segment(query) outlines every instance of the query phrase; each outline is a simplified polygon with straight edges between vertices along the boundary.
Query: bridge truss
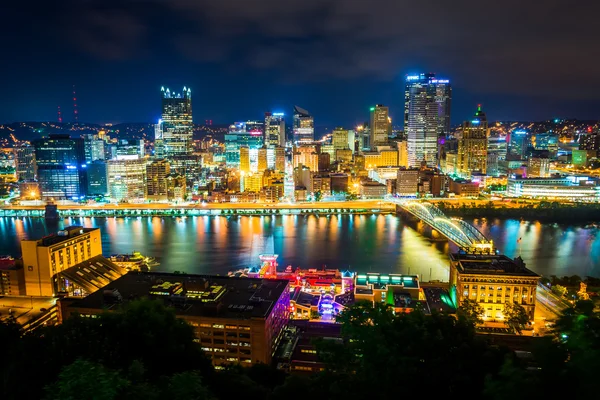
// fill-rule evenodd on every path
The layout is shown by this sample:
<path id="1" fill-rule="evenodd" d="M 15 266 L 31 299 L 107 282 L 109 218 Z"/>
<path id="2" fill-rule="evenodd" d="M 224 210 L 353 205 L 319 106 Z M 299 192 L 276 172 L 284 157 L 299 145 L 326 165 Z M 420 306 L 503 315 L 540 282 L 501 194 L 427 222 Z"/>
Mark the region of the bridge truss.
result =
<path id="1" fill-rule="evenodd" d="M 476 228 L 463 220 L 456 218 L 449 218 L 438 208 L 433 204 L 416 200 L 410 200 L 388 196 L 387 200 L 399 206 L 406 211 L 424 222 L 456 244 L 462 250 L 471 254 L 491 254 L 495 253 L 495 249 L 493 245 L 493 241 L 488 239 Z"/>

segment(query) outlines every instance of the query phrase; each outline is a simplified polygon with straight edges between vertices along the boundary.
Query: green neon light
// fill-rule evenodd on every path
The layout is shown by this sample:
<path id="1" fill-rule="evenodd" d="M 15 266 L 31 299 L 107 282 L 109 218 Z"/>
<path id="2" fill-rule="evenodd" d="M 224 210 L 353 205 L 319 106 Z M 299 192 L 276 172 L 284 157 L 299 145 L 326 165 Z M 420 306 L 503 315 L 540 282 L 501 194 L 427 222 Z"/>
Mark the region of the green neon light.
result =
<path id="1" fill-rule="evenodd" d="M 370 110 L 370 111 L 374 111 L 375 109 L 375 107 L 371 107 Z"/>

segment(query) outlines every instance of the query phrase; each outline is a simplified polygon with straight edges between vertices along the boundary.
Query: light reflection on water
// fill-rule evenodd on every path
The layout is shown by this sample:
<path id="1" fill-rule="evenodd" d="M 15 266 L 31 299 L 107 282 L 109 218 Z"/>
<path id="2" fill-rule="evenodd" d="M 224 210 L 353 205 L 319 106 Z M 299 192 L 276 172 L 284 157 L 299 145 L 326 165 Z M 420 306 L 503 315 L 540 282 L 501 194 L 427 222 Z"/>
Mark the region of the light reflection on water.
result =
<path id="1" fill-rule="evenodd" d="M 0 254 L 20 255 L 20 239 L 38 238 L 69 225 L 81 225 L 101 228 L 105 255 L 138 251 L 158 259 L 161 263 L 157 270 L 224 274 L 230 270 L 246 267 L 258 263 L 258 254 L 267 249 L 279 254 L 280 267 L 331 268 L 347 269 L 363 272 L 390 272 L 418 274 L 425 280 L 448 280 L 448 250 L 453 247 L 446 242 L 432 241 L 420 234 L 427 228 L 421 222 L 407 226 L 399 217 L 392 215 L 293 215 L 287 216 L 240 216 L 168 218 L 158 217 L 101 218 L 68 218 L 53 224 L 38 218 L 0 218 Z M 597 228 L 491 219 L 479 219 L 472 221 L 502 252 L 511 257 L 521 255 L 529 267 L 540 274 L 600 276 L 600 239 Z"/>

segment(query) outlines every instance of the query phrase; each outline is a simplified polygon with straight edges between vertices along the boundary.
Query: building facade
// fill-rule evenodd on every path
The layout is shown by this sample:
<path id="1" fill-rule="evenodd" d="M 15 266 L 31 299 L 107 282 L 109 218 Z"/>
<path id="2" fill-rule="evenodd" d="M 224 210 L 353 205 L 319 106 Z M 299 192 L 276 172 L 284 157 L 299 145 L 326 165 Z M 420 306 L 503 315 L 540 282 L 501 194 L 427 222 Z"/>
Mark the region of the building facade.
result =
<path id="1" fill-rule="evenodd" d="M 514 197 L 551 199 L 561 199 L 575 201 L 597 202 L 600 201 L 600 182 L 596 179 L 583 176 L 571 176 L 555 178 L 525 178 L 516 176 L 508 178 L 507 185 L 507 196 Z"/>
<path id="2" fill-rule="evenodd" d="M 21 245 L 23 260 L 26 292 L 28 296 L 55 296 L 58 292 L 57 274 L 81 262 L 102 254 L 101 232 L 99 228 L 85 228 L 78 226 L 73 226 L 38 240 L 22 240 Z"/>
<path id="3" fill-rule="evenodd" d="M 121 160 L 112 160 L 108 161 L 108 185 L 110 197 L 113 201 L 120 202 L 126 201 L 130 202 L 143 201 L 146 197 L 146 161 L 143 159 L 123 159 Z"/>
<path id="4" fill-rule="evenodd" d="M 312 115 L 311 116 L 307 110 L 294 105 L 293 122 L 293 139 L 294 143 L 311 143 L 314 139 L 314 119 Z"/>
<path id="5" fill-rule="evenodd" d="M 193 153 L 193 129 L 191 89 L 184 87 L 182 93 L 171 92 L 168 88 L 161 88 L 162 104 L 162 116 L 157 125 L 155 131 L 155 155 L 159 157 L 164 157 L 168 158 L 174 155 L 189 154 Z"/>
<path id="6" fill-rule="evenodd" d="M 408 153 L 408 167 L 419 167 L 423 161 L 429 166 L 436 166 L 438 162 L 438 137 L 447 135 L 450 130 L 451 88 L 449 80 L 436 78 L 434 73 L 406 76 L 404 128 L 407 135 Z"/>
<path id="7" fill-rule="evenodd" d="M 479 107 L 472 120 L 463 122 L 462 129 L 462 137 L 458 142 L 458 175 L 466 178 L 470 178 L 472 173 L 486 174 L 487 168 L 487 138 L 489 135 L 489 131 L 487 119 L 485 113 L 481 110 L 481 106 L 477 106 Z"/>
<path id="8" fill-rule="evenodd" d="M 146 196 L 148 200 L 163 201 L 168 199 L 167 186 L 167 177 L 170 173 L 170 165 L 168 161 L 164 159 L 160 159 L 152 162 L 146 166 Z"/>
<path id="9" fill-rule="evenodd" d="M 277 147 L 285 147 L 285 121 L 283 113 L 279 113 L 265 112 L 264 132 L 265 130 L 264 144 L 268 146 Z"/>
<path id="10" fill-rule="evenodd" d="M 79 138 L 72 138 L 68 135 L 49 135 L 49 138 L 40 139 L 33 142 L 37 167 L 37 176 L 40 187 L 40 194 L 43 199 L 53 199 L 57 200 L 72 199 L 79 199 L 85 196 L 87 187 L 85 169 L 86 169 L 83 140 Z"/>
<path id="11" fill-rule="evenodd" d="M 526 268 L 523 260 L 519 257 L 513 260 L 503 255 L 470 255 L 457 253 L 450 255 L 450 285 L 456 289 L 456 304 L 460 305 L 467 299 L 477 302 L 484 308 L 483 320 L 493 322 L 503 322 L 505 318 L 504 313 L 505 305 L 511 303 L 519 304 L 525 309 L 531 321 L 534 317 L 536 302 L 536 290 L 540 276 Z"/>
<path id="12" fill-rule="evenodd" d="M 16 176 L 18 181 L 30 181 L 36 179 L 36 168 L 35 147 L 30 145 L 24 144 L 13 148 L 14 159 Z"/>
<path id="13" fill-rule="evenodd" d="M 388 107 L 379 104 L 370 108 L 370 141 L 371 149 L 375 149 L 376 146 L 387 146 L 389 139 L 389 135 L 391 132 L 391 122 L 389 116 L 389 111 Z"/>

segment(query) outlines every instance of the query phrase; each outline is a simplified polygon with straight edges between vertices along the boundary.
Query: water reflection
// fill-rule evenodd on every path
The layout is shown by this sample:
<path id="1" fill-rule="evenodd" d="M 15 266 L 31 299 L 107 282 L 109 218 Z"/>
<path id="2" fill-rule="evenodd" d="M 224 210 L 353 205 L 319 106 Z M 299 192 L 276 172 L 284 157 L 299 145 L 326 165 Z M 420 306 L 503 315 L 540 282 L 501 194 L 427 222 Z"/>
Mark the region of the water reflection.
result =
<path id="1" fill-rule="evenodd" d="M 223 274 L 230 270 L 249 266 L 258 263 L 257 255 L 264 251 L 273 251 L 278 254 L 282 268 L 288 265 L 315 268 L 327 267 L 353 270 L 361 272 L 375 271 L 419 274 L 423 280 L 448 280 L 448 248 L 448 242 L 428 240 L 422 233 L 428 234 L 432 231 L 420 223 L 406 224 L 395 215 L 359 215 L 291 216 L 229 216 L 173 218 L 151 217 L 129 218 L 71 218 L 49 225 L 41 218 L 0 218 L 0 254 L 20 255 L 20 240 L 27 238 L 38 238 L 72 224 L 101 228 L 104 254 L 126 253 L 135 250 L 156 258 L 161 262 L 160 270 Z M 521 255 L 531 269 L 545 275 L 561 275 L 600 276 L 600 236 L 597 228 L 587 228 L 511 220 L 479 219 L 472 222 L 487 236 L 491 238 L 502 252 L 511 257 Z"/>

